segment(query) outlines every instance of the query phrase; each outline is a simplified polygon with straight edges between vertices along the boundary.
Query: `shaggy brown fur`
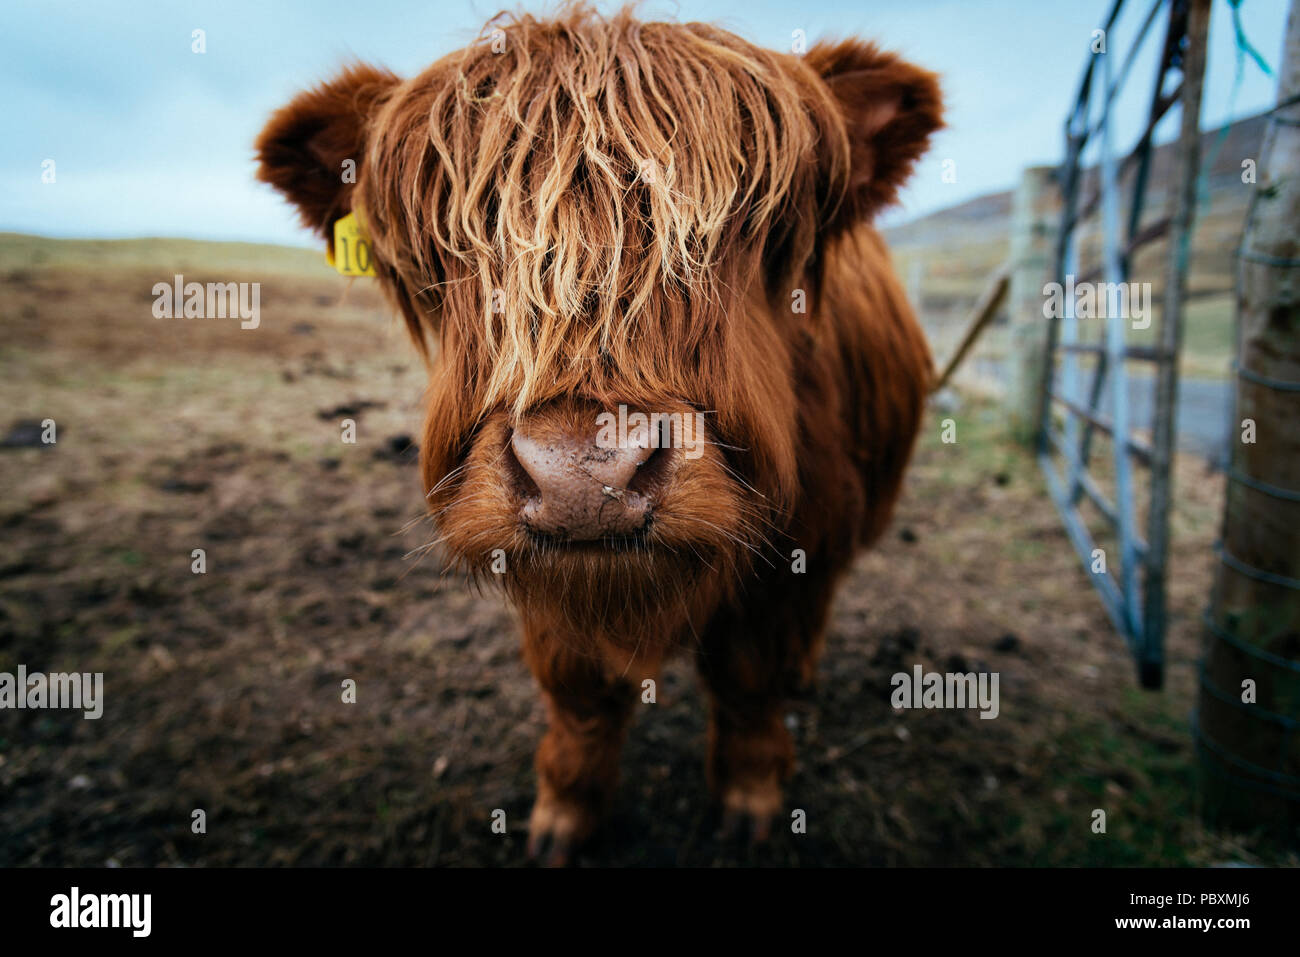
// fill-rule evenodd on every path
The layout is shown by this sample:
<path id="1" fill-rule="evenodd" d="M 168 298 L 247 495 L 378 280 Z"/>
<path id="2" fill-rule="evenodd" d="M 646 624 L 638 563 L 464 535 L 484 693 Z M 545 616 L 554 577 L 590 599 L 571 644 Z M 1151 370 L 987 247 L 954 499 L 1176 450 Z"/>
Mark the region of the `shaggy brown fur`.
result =
<path id="1" fill-rule="evenodd" d="M 433 366 L 421 455 L 429 504 L 448 554 L 473 574 L 502 582 L 522 615 L 525 657 L 546 694 L 551 724 L 538 752 L 539 794 L 532 821 L 534 846 L 547 839 L 558 858 L 591 832 L 616 783 L 619 745 L 644 679 L 676 648 L 694 653 L 712 700 L 709 779 L 727 811 L 750 818 L 761 834 L 781 805 L 780 783 L 794 760 L 781 705 L 791 688 L 809 683 L 833 588 L 856 550 L 878 536 L 889 517 L 918 426 L 930 367 L 929 352 L 869 219 L 895 195 L 941 119 L 936 77 L 857 40 L 813 46 L 804 56 L 773 54 L 711 25 L 638 22 L 628 9 L 606 18 L 579 4 L 550 19 L 503 15 L 488 24 L 481 39 L 409 80 L 360 65 L 278 111 L 259 140 L 260 176 L 296 202 L 306 222 L 328 238 L 335 219 L 355 208 L 370 229 L 381 282 Z M 510 435 L 526 421 L 533 434 L 590 434 L 597 414 L 621 404 L 646 412 L 706 412 L 709 443 L 700 457 L 675 463 L 672 480 L 656 488 L 645 534 L 633 542 L 558 543 L 539 539 L 520 518 L 518 482 L 511 475 Z M 356 186 L 340 183 L 341 164 L 357 159 Z M 507 556 L 505 575 L 490 573 L 497 549 Z"/>

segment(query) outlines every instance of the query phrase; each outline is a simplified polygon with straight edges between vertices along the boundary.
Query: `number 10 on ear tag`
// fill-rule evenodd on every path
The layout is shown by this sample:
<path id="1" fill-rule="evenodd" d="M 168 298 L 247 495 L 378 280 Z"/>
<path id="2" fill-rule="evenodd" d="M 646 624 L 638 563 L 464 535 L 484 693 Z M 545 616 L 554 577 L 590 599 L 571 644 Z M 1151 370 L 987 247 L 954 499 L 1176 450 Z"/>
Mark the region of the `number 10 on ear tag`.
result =
<path id="1" fill-rule="evenodd" d="M 369 237 L 355 213 L 350 213 L 335 222 L 333 247 L 327 258 L 339 274 L 347 276 L 376 276 Z"/>

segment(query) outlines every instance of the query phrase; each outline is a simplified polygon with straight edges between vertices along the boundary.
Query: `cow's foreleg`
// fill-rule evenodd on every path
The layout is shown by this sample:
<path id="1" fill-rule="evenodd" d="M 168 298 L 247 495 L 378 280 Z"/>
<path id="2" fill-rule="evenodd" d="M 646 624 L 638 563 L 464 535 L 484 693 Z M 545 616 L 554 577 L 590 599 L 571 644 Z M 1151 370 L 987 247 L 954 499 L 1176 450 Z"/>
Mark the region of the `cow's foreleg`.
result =
<path id="1" fill-rule="evenodd" d="M 589 837 L 606 810 L 618 781 L 619 757 L 631 710 L 637 698 L 632 683 L 614 674 L 600 658 L 580 653 L 573 644 L 542 630 L 525 631 L 525 656 L 545 695 L 549 725 L 534 759 L 538 777 L 538 792 L 530 820 L 529 854 L 553 865 L 564 865 L 578 846 Z"/>
<path id="2" fill-rule="evenodd" d="M 703 637 L 697 663 L 710 696 L 707 769 L 710 788 L 722 807 L 724 833 L 748 826 L 752 840 L 766 839 L 773 821 L 783 810 L 782 785 L 793 769 L 795 749 L 784 719 L 786 702 L 791 693 L 805 689 L 812 683 L 835 576 L 822 560 L 808 575 L 778 571 L 714 617 Z"/>

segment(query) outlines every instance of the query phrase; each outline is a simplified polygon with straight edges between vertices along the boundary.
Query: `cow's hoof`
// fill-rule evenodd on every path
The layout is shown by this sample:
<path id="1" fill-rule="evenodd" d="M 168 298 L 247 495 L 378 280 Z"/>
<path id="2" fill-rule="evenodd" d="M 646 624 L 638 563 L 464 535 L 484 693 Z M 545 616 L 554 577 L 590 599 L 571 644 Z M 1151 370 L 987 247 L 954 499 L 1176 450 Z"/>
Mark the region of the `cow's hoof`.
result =
<path id="1" fill-rule="evenodd" d="M 780 783 L 774 778 L 727 786 L 722 795 L 722 813 L 721 836 L 728 840 L 746 839 L 752 844 L 764 843 L 769 839 L 774 820 L 781 811 L 783 800 Z"/>
<path id="2" fill-rule="evenodd" d="M 528 856 L 547 867 L 564 867 L 572 863 L 574 853 L 590 836 L 597 822 L 597 817 L 591 810 L 578 803 L 559 798 L 543 786 L 534 804 L 529 824 Z"/>

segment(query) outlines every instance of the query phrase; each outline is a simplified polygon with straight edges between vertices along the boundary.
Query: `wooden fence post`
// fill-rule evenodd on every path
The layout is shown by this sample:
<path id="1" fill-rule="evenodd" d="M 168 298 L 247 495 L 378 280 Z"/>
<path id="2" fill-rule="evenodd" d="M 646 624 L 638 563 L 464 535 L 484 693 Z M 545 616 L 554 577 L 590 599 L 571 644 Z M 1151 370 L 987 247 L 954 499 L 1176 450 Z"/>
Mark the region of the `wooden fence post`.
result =
<path id="1" fill-rule="evenodd" d="M 1204 817 L 1209 824 L 1246 829 L 1264 828 L 1300 843 L 1300 366 L 1300 101 L 1300 0 L 1292 0 L 1279 75 L 1278 107 L 1270 119 L 1260 157 L 1239 157 L 1258 162 L 1254 195 L 1241 243 L 1238 282 L 1238 373 L 1231 461 L 1222 525 L 1222 550 L 1207 626 L 1207 642 L 1197 715 Z"/>
<path id="2" fill-rule="evenodd" d="M 1011 276 L 1007 307 L 1009 320 L 1008 386 L 1004 402 L 1014 437 L 1027 444 L 1032 443 L 1037 436 L 1040 398 L 1043 380 L 1048 320 L 1043 315 L 1043 286 L 1050 281 L 1052 239 L 1056 227 L 1057 197 L 1053 167 L 1040 166 L 1025 168 L 1013 199 L 1009 260 Z"/>

